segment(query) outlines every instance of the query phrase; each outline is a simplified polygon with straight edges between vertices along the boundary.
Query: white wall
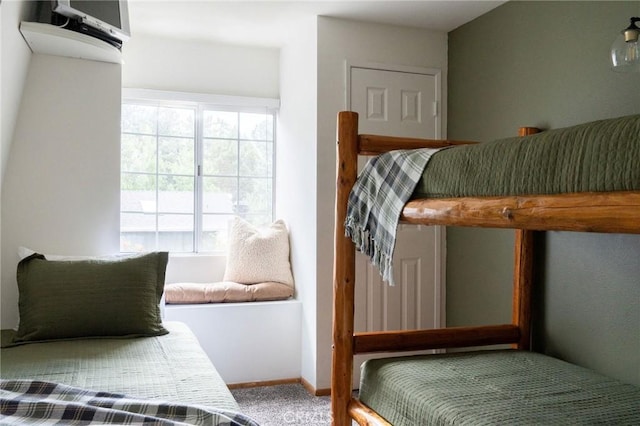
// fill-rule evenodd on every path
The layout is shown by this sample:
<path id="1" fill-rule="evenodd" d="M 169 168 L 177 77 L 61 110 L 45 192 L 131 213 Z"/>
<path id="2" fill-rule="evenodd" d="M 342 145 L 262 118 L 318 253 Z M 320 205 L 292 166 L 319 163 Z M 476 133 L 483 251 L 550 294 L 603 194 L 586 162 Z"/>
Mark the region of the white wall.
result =
<path id="1" fill-rule="evenodd" d="M 136 33 L 123 47 L 123 88 L 139 88 L 225 95 L 278 98 L 279 94 L 279 50 L 274 48 L 266 48 L 224 45 L 198 41 L 163 39 Z"/>
<path id="2" fill-rule="evenodd" d="M 19 31 L 19 24 L 28 13 L 28 3 L 21 1 L 5 1 L 0 4 L 0 51 L 1 55 L 0 68 L 0 89 L 1 93 L 0 116 L 0 133 L 1 137 L 0 154 L 0 184 L 6 167 L 10 147 L 13 140 L 14 129 L 30 59 L 31 52 Z"/>
<path id="3" fill-rule="evenodd" d="M 320 17 L 318 21 L 318 61 L 317 152 L 317 278 L 317 332 L 318 358 L 316 389 L 330 388 L 332 294 L 333 230 L 334 225 L 336 116 L 339 111 L 345 109 L 345 61 L 360 63 L 379 63 L 441 69 L 442 73 L 442 112 L 446 111 L 447 33 L 403 27 L 374 24 Z M 442 128 L 446 129 L 446 116 L 442 116 Z"/>
<path id="4" fill-rule="evenodd" d="M 317 79 L 316 54 L 316 17 L 298 23 L 291 29 L 292 39 L 281 50 L 280 72 L 281 90 L 280 94 L 281 104 L 278 121 L 276 203 L 278 216 L 286 220 L 291 230 L 292 265 L 296 284 L 296 298 L 303 303 L 302 318 L 301 376 L 309 383 L 316 384 L 317 345 L 317 283 L 316 278 L 317 258 L 317 188 L 316 120 L 317 100 L 316 83 Z"/>
<path id="5" fill-rule="evenodd" d="M 10 150 L 13 140 L 15 125 L 22 96 L 23 89 L 31 56 L 30 50 L 24 41 L 18 29 L 20 21 L 26 18 L 28 10 L 24 1 L 0 2 L 0 120 L 0 194 L 2 193 L 3 181 Z M 0 240 L 2 235 L 2 216 L 0 208 Z M 2 272 L 1 244 L 0 247 L 0 277 Z"/>
<path id="6" fill-rule="evenodd" d="M 294 379 L 300 377 L 301 352 L 301 303 L 296 300 L 279 301 L 207 304 L 195 305 L 167 305 L 164 310 L 164 320 L 185 322 L 198 338 L 199 342 L 222 377 L 226 384 L 249 383 L 287 379 Z"/>
<path id="7" fill-rule="evenodd" d="M 15 130 L 15 134 L 6 169 L 2 197 L 2 327 L 14 327 L 17 322 L 17 290 L 15 276 L 18 246 L 22 245 L 48 253 L 92 255 L 117 251 L 119 246 L 119 223 L 120 105 L 121 65 L 37 54 L 31 59 Z"/>

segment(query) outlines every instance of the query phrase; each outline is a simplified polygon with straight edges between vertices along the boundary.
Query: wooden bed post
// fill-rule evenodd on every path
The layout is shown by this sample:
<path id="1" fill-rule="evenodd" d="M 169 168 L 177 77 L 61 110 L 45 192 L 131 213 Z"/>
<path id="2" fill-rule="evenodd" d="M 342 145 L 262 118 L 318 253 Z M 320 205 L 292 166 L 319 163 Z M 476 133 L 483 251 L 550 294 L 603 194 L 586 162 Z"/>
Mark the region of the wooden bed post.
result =
<path id="1" fill-rule="evenodd" d="M 514 349 L 529 350 L 531 345 L 531 319 L 533 276 L 534 246 L 534 231 L 524 230 L 516 229 L 515 244 L 514 281 L 513 288 L 513 324 L 518 326 L 520 334 L 519 342 L 513 345 Z M 537 133 L 542 130 L 532 127 L 521 127 L 518 133 L 521 137 Z"/>
<path id="2" fill-rule="evenodd" d="M 337 150 L 336 209 L 334 232 L 333 299 L 334 297 L 331 394 L 332 422 L 333 426 L 344 426 L 352 424 L 347 409 L 351 400 L 353 373 L 354 300 L 355 294 L 355 248 L 351 239 L 345 236 L 344 224 L 346 217 L 348 196 L 357 176 L 358 124 L 358 114 L 354 112 L 340 112 L 338 118 Z"/>
<path id="3" fill-rule="evenodd" d="M 520 334 L 519 342 L 513 345 L 514 348 L 524 350 L 530 350 L 531 328 L 531 301 L 533 281 L 533 249 L 534 231 L 516 229 L 515 245 L 514 283 L 513 288 L 513 324 L 518 327 Z"/>

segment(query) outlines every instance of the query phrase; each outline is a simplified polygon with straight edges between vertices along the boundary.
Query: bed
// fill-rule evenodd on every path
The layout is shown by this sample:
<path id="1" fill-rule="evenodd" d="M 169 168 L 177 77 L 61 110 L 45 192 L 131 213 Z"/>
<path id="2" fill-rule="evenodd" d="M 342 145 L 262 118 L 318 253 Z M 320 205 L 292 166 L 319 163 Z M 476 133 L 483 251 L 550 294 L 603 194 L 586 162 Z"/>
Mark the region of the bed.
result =
<path id="1" fill-rule="evenodd" d="M 443 424 L 640 424 L 640 389 L 550 357 L 531 352 L 531 307 L 534 261 L 534 232 L 550 230 L 640 234 L 640 116 L 622 117 L 539 133 L 537 128 L 521 128 L 520 137 L 480 144 L 461 141 L 425 140 L 358 134 L 358 115 L 353 112 L 339 112 L 338 121 L 336 214 L 334 247 L 332 401 L 333 425 L 349 425 L 352 418 L 360 424 L 388 425 Z M 355 247 L 367 253 L 386 279 L 394 277 L 387 266 L 393 251 L 376 246 L 387 237 L 374 233 L 386 228 L 379 217 L 370 229 L 365 222 L 377 214 L 363 195 L 382 194 L 396 198 L 398 220 L 405 223 L 516 229 L 512 324 L 420 330 L 354 333 Z M 363 365 L 358 398 L 352 396 L 353 355 L 357 354 L 454 348 L 455 352 L 371 360 Z M 373 173 L 366 167 L 361 175 L 378 176 L 375 189 L 366 186 L 357 175 L 357 155 L 371 155 L 382 167 Z M 419 177 L 410 171 L 401 180 L 385 173 L 415 162 L 420 167 Z M 383 212 L 395 210 L 386 200 L 376 207 Z M 511 349 L 476 350 L 493 344 Z M 355 217 L 363 220 L 363 228 L 351 227 Z M 417 161 L 415 148 L 428 148 Z"/>
<path id="2" fill-rule="evenodd" d="M 49 261 L 44 255 L 32 254 L 18 264 L 18 283 L 20 294 L 20 323 L 17 330 L 2 330 L 2 347 L 0 355 L 0 423 L 5 424 L 20 424 L 47 420 L 54 423 L 58 420 L 66 424 L 174 424 L 257 425 L 250 418 L 241 414 L 237 403 L 190 329 L 181 322 L 162 322 L 158 303 L 162 294 L 167 253 L 152 253 L 144 255 L 112 260 Z"/>

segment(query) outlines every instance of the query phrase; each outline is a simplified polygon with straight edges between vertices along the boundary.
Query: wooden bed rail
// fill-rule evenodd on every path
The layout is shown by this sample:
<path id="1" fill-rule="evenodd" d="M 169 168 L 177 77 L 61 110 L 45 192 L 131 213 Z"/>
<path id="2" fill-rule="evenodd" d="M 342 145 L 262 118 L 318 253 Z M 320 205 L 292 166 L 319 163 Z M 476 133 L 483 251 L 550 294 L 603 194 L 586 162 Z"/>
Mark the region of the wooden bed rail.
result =
<path id="1" fill-rule="evenodd" d="M 380 426 L 393 426 L 374 411 L 365 405 L 357 399 L 352 398 L 348 406 L 348 413 L 359 425 Z"/>
<path id="2" fill-rule="evenodd" d="M 496 197 L 442 199 L 424 199 L 408 201 L 401 215 L 400 222 L 438 225 L 519 229 L 618 233 L 640 233 L 640 191 L 622 191 L 603 193 L 582 193 L 555 195 L 540 195 L 532 197 L 516 196 Z M 621 207 L 625 208 L 622 213 Z"/>
<path id="3" fill-rule="evenodd" d="M 361 134 L 363 135 L 358 135 L 358 146 L 357 151 L 359 155 L 378 155 L 392 150 L 403 149 L 430 148 L 441 148 L 450 146 L 470 144 L 475 144 L 478 142 L 466 141 L 434 140 L 430 139 L 404 138 L 386 136 Z"/>
<path id="4" fill-rule="evenodd" d="M 470 327 L 456 327 L 422 330 L 407 330 L 355 333 L 354 338 L 354 354 L 381 352 L 400 352 L 420 350 L 455 348 L 504 344 L 515 344 L 520 342 L 521 338 L 519 326 L 510 324 L 497 325 Z"/>

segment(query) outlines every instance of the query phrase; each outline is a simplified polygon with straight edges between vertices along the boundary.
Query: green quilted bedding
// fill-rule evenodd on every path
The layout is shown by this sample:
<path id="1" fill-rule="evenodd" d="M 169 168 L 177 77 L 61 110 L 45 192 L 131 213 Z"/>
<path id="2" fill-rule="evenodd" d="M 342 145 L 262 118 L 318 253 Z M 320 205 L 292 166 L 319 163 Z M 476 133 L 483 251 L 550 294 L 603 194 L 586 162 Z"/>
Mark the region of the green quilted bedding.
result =
<path id="1" fill-rule="evenodd" d="M 640 190 L 640 115 L 597 121 L 561 129 L 551 130 L 522 138 L 516 137 L 473 145 L 459 146 L 440 151 L 431 158 L 413 194 L 413 198 L 439 198 L 448 197 L 521 195 Z"/>
<path id="2" fill-rule="evenodd" d="M 223 381 L 200 346 L 195 336 L 186 325 L 176 322 L 169 322 L 164 324 L 170 333 L 162 336 L 119 339 L 88 339 L 29 344 L 1 349 L 0 357 L 0 378 L 5 379 L 38 379 L 87 389 L 125 394 L 129 396 L 165 400 L 176 403 L 196 404 L 238 412 L 238 405 Z M 12 331 L 2 329 L 3 342 Z"/>
<path id="3" fill-rule="evenodd" d="M 640 388 L 611 379 L 589 370 L 538 353 L 512 350 L 491 351 L 392 358 L 366 361 L 362 368 L 360 399 L 395 426 L 438 425 L 587 425 L 599 424 L 640 425 Z"/>

